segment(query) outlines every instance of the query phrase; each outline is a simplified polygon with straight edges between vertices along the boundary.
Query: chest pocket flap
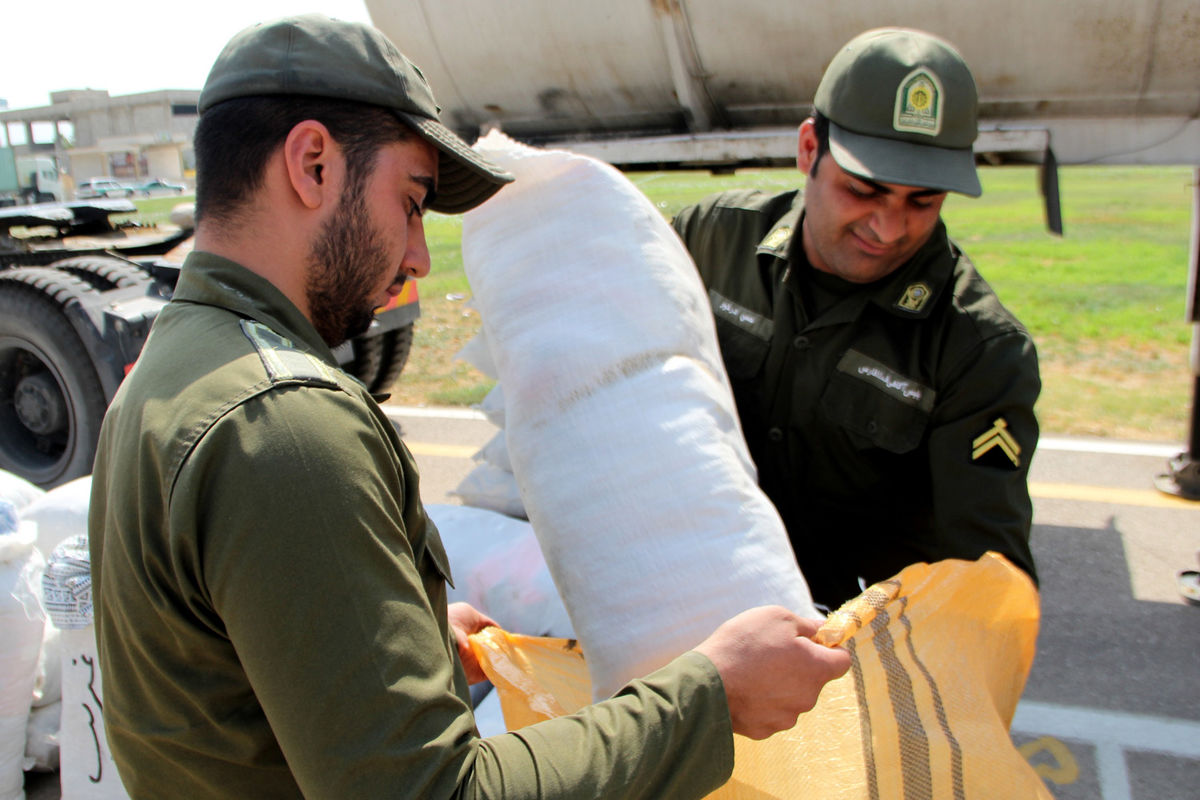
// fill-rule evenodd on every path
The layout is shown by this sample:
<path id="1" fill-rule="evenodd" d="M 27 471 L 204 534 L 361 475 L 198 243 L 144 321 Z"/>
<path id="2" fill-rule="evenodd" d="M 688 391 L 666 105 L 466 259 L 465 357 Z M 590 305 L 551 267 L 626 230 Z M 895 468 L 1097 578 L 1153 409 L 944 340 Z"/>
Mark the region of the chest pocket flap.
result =
<path id="1" fill-rule="evenodd" d="M 419 536 L 410 536 L 410 540 L 417 566 L 423 573 L 426 569 L 426 559 L 431 563 L 434 569 L 447 584 L 454 587 L 448 556 L 438 530 L 432 519 L 422 510 L 424 521 L 423 530 Z"/>
<path id="2" fill-rule="evenodd" d="M 841 359 L 821 398 L 821 408 L 829 419 L 851 432 L 867 439 L 876 446 L 894 453 L 908 453 L 919 445 L 928 426 L 936 395 L 935 391 L 856 350 L 849 350 Z"/>

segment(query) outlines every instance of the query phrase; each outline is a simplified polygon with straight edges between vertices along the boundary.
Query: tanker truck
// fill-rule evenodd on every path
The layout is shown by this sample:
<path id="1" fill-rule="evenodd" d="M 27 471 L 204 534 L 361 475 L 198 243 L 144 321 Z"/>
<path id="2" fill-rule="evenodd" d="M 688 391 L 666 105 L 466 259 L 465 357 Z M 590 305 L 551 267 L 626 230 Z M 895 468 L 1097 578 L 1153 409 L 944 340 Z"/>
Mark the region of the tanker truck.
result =
<path id="1" fill-rule="evenodd" d="M 1192 165 L 1200 186 L 1200 23 L 1195 0 L 1081 0 L 1069 3 L 1022 0 L 964 3 L 957 0 L 865 0 L 849 3 L 761 0 L 608 0 L 602 3 L 565 3 L 555 0 L 365 0 L 372 22 L 422 69 L 442 107 L 442 119 L 468 141 L 494 127 L 523 142 L 594 156 L 623 168 L 697 167 L 727 172 L 746 165 L 794 165 L 798 125 L 809 115 L 817 84 L 837 49 L 867 28 L 893 26 L 924 29 L 953 42 L 971 66 L 980 92 L 980 132 L 974 148 L 978 160 L 991 164 L 1030 163 L 1041 165 L 1039 185 L 1049 231 L 1063 233 L 1057 178 L 1059 164 Z M 1159 489 L 1200 500 L 1200 220 L 1200 187 L 1194 205 L 1187 322 L 1193 326 L 1193 398 L 1188 450 L 1170 463 Z"/>

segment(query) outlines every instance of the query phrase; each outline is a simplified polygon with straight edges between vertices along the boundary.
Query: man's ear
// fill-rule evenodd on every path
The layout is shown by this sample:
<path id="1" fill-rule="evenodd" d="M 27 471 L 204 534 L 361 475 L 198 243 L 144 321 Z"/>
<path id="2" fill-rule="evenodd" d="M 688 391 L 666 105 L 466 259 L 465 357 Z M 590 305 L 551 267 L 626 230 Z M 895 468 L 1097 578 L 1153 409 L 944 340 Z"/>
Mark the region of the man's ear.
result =
<path id="1" fill-rule="evenodd" d="M 288 176 L 292 189 L 301 203 L 312 210 L 318 208 L 336 191 L 330 180 L 334 166 L 335 145 L 331 134 L 323 124 L 314 120 L 305 120 L 294 126 L 286 138 L 283 147 L 283 153 Z"/>
<path id="2" fill-rule="evenodd" d="M 815 130 L 814 120 L 810 117 L 800 124 L 798 135 L 798 142 L 797 165 L 798 170 L 806 175 L 810 174 L 811 169 L 816 160 L 818 151 L 818 141 Z"/>

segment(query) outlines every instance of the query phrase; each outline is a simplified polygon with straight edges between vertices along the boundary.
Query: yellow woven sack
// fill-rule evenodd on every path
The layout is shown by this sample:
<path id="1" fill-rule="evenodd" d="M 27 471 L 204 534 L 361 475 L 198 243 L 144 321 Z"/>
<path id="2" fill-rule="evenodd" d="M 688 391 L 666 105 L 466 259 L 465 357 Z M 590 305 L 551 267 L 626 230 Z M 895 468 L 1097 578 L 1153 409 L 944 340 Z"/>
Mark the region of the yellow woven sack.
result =
<path id="1" fill-rule="evenodd" d="M 1033 659 L 1039 616 L 1037 592 L 1028 577 L 998 554 L 989 553 L 976 562 L 953 560 L 910 566 L 890 580 L 877 584 L 830 616 L 815 638 L 824 645 L 844 645 L 853 655 L 848 675 L 826 686 L 815 709 L 801 716 L 794 728 L 759 742 L 735 736 L 735 767 L 731 781 L 711 795 L 709 800 L 792 800 L 809 797 L 836 800 L 1000 798 L 1051 798 L 1044 784 L 1012 744 L 1009 727 Z M 575 640 L 526 637 L 490 629 L 472 637 L 472 647 L 499 694 L 507 726 L 511 729 L 575 711 L 590 702 L 590 686 L 583 654 Z"/>

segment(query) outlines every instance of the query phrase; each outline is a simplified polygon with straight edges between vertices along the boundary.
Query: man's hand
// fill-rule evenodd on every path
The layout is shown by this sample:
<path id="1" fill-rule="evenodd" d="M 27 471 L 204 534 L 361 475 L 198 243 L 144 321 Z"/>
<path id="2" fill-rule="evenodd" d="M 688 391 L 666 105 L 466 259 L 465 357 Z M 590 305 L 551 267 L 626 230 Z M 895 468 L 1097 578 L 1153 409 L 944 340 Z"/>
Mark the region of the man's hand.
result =
<path id="1" fill-rule="evenodd" d="M 488 627 L 499 626 L 496 622 L 465 602 L 449 603 L 447 615 L 450 627 L 454 634 L 458 653 L 470 685 L 487 679 L 468 644 L 468 637 Z"/>
<path id="2" fill-rule="evenodd" d="M 824 684 L 848 672 L 851 661 L 849 653 L 843 649 L 818 645 L 810 639 L 820 626 L 820 621 L 802 618 L 780 606 L 764 606 L 745 611 L 726 622 L 695 649 L 713 661 L 724 684 L 734 732 L 755 739 L 763 739 L 779 731 L 792 728 L 800 714 L 813 708 Z"/>

